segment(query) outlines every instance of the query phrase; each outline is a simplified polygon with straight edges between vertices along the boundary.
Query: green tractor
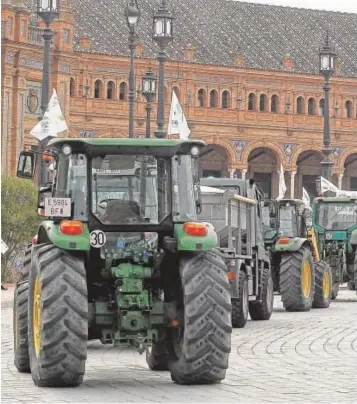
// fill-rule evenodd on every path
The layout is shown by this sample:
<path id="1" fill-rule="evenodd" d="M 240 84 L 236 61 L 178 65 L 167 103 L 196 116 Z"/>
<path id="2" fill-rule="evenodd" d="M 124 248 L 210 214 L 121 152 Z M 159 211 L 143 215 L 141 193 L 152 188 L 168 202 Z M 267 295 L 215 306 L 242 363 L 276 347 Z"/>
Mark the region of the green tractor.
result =
<path id="1" fill-rule="evenodd" d="M 356 289 L 355 276 L 356 268 L 357 228 L 357 199 L 348 197 L 319 197 L 314 199 L 313 206 L 313 213 L 312 217 L 313 227 L 317 237 L 319 253 L 324 260 L 328 262 L 332 270 L 332 299 L 336 298 L 338 294 L 340 284 L 347 282 L 350 289 Z"/>
<path id="2" fill-rule="evenodd" d="M 26 253 L 22 280 L 16 286 L 14 297 L 14 339 L 15 365 L 20 372 L 31 372 L 35 384 L 43 387 L 76 386 L 82 383 L 87 355 L 87 340 L 94 339 L 119 347 L 136 349 L 140 354 L 146 352 L 146 360 L 151 370 L 170 370 L 172 380 L 179 384 L 209 384 L 219 382 L 225 378 L 231 346 L 231 299 L 227 265 L 216 248 L 218 237 L 211 225 L 197 222 L 197 212 L 200 208 L 199 179 L 195 168 L 201 150 L 206 146 L 203 141 L 164 139 L 71 139 L 50 140 L 46 154 L 52 158 L 55 166 L 51 183 L 39 190 L 39 213 L 45 217 Z M 16 173 L 21 178 L 34 178 L 37 154 L 33 152 L 21 152 Z"/>
<path id="3" fill-rule="evenodd" d="M 326 308 L 330 306 L 331 296 L 332 275 L 329 265 L 320 259 L 314 234 L 308 231 L 307 222 L 311 216 L 310 210 L 305 207 L 303 201 L 295 199 L 285 199 L 281 200 L 267 200 L 262 202 L 263 217 L 265 230 L 264 234 L 265 244 L 270 252 L 274 284 L 274 291 L 280 292 L 284 308 L 288 311 L 308 311 L 312 308 Z"/>

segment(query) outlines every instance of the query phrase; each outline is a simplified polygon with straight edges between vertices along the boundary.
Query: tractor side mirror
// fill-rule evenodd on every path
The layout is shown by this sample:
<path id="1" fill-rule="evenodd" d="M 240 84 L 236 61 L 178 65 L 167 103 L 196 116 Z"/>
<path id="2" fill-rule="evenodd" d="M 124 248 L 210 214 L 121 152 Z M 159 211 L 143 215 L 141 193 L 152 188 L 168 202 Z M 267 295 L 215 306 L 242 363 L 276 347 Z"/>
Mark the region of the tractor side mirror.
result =
<path id="1" fill-rule="evenodd" d="M 21 152 L 19 157 L 17 171 L 17 177 L 27 179 L 32 179 L 34 176 L 36 161 L 36 157 L 35 153 L 28 151 L 24 151 L 26 152 Z"/>
<path id="2" fill-rule="evenodd" d="M 272 229 L 278 229 L 280 226 L 280 221 L 274 218 L 271 218 L 269 222 L 271 230 Z"/>
<path id="3" fill-rule="evenodd" d="M 52 197 L 52 188 L 51 186 L 48 186 L 40 188 L 38 196 L 38 208 L 41 209 L 45 209 L 45 199 L 48 198 Z"/>

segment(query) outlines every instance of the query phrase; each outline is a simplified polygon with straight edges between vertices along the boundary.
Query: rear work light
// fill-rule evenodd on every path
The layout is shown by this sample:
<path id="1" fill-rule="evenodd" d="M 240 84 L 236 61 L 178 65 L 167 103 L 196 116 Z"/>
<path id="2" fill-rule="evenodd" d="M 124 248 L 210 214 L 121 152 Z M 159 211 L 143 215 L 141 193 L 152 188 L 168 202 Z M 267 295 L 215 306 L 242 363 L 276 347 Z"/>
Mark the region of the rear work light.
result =
<path id="1" fill-rule="evenodd" d="M 282 237 L 278 240 L 278 244 L 289 244 L 291 240 L 290 238 L 286 237 Z"/>
<path id="2" fill-rule="evenodd" d="M 206 225 L 201 223 L 191 222 L 186 222 L 183 227 L 185 232 L 185 233 L 191 236 L 195 236 L 200 237 L 205 236 L 208 234 L 208 230 Z"/>
<path id="3" fill-rule="evenodd" d="M 68 235 L 73 235 L 71 236 L 79 235 L 84 233 L 84 226 L 82 222 L 78 221 L 62 221 L 59 226 L 61 233 Z"/>

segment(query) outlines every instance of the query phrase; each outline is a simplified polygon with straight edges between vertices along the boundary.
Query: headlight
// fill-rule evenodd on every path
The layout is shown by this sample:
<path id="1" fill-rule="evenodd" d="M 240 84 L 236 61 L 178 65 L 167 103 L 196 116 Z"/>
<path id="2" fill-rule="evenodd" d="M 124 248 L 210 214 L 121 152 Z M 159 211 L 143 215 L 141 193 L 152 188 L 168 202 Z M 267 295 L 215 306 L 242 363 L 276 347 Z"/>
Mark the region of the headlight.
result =
<path id="1" fill-rule="evenodd" d="M 195 147 L 192 147 L 191 151 L 191 155 L 195 157 L 197 157 L 198 156 L 200 151 L 198 147 L 194 146 Z"/>
<path id="2" fill-rule="evenodd" d="M 63 154 L 67 156 L 69 156 L 72 152 L 72 150 L 70 146 L 69 145 L 65 145 L 64 147 L 63 145 L 62 152 Z"/>

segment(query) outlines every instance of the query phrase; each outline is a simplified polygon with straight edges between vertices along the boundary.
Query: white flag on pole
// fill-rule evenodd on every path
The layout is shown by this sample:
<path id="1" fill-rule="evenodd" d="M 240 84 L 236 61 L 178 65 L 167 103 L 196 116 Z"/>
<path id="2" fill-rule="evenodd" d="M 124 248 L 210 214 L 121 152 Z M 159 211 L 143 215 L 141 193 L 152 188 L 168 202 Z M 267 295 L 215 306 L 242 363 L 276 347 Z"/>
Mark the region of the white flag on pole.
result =
<path id="1" fill-rule="evenodd" d="M 303 188 L 303 195 L 302 200 L 304 204 L 306 207 L 307 208 L 311 210 L 311 202 L 310 197 L 308 193 L 304 187 Z"/>
<path id="2" fill-rule="evenodd" d="M 321 192 L 323 194 L 328 191 L 330 191 L 336 193 L 336 195 L 340 195 L 341 191 L 341 190 L 325 178 L 321 176 L 320 178 Z"/>
<path id="3" fill-rule="evenodd" d="M 1 254 L 4 255 L 8 250 L 9 249 L 5 242 L 1 239 Z"/>
<path id="4" fill-rule="evenodd" d="M 287 190 L 286 184 L 285 181 L 284 170 L 282 164 L 281 165 L 281 166 L 279 174 L 279 194 L 277 198 L 277 200 L 279 200 L 283 199 Z"/>
<path id="5" fill-rule="evenodd" d="M 191 132 L 188 126 L 185 116 L 184 112 L 176 95 L 175 90 L 172 93 L 172 98 L 170 114 L 168 131 L 168 135 L 179 135 L 180 139 L 185 140 L 189 138 Z"/>
<path id="6" fill-rule="evenodd" d="M 62 113 L 57 94 L 55 89 L 53 89 L 53 93 L 46 110 L 42 120 L 36 124 L 34 128 L 30 132 L 31 135 L 35 137 L 40 141 L 41 141 L 49 136 L 56 137 L 60 133 L 68 129 L 65 119 Z"/>

